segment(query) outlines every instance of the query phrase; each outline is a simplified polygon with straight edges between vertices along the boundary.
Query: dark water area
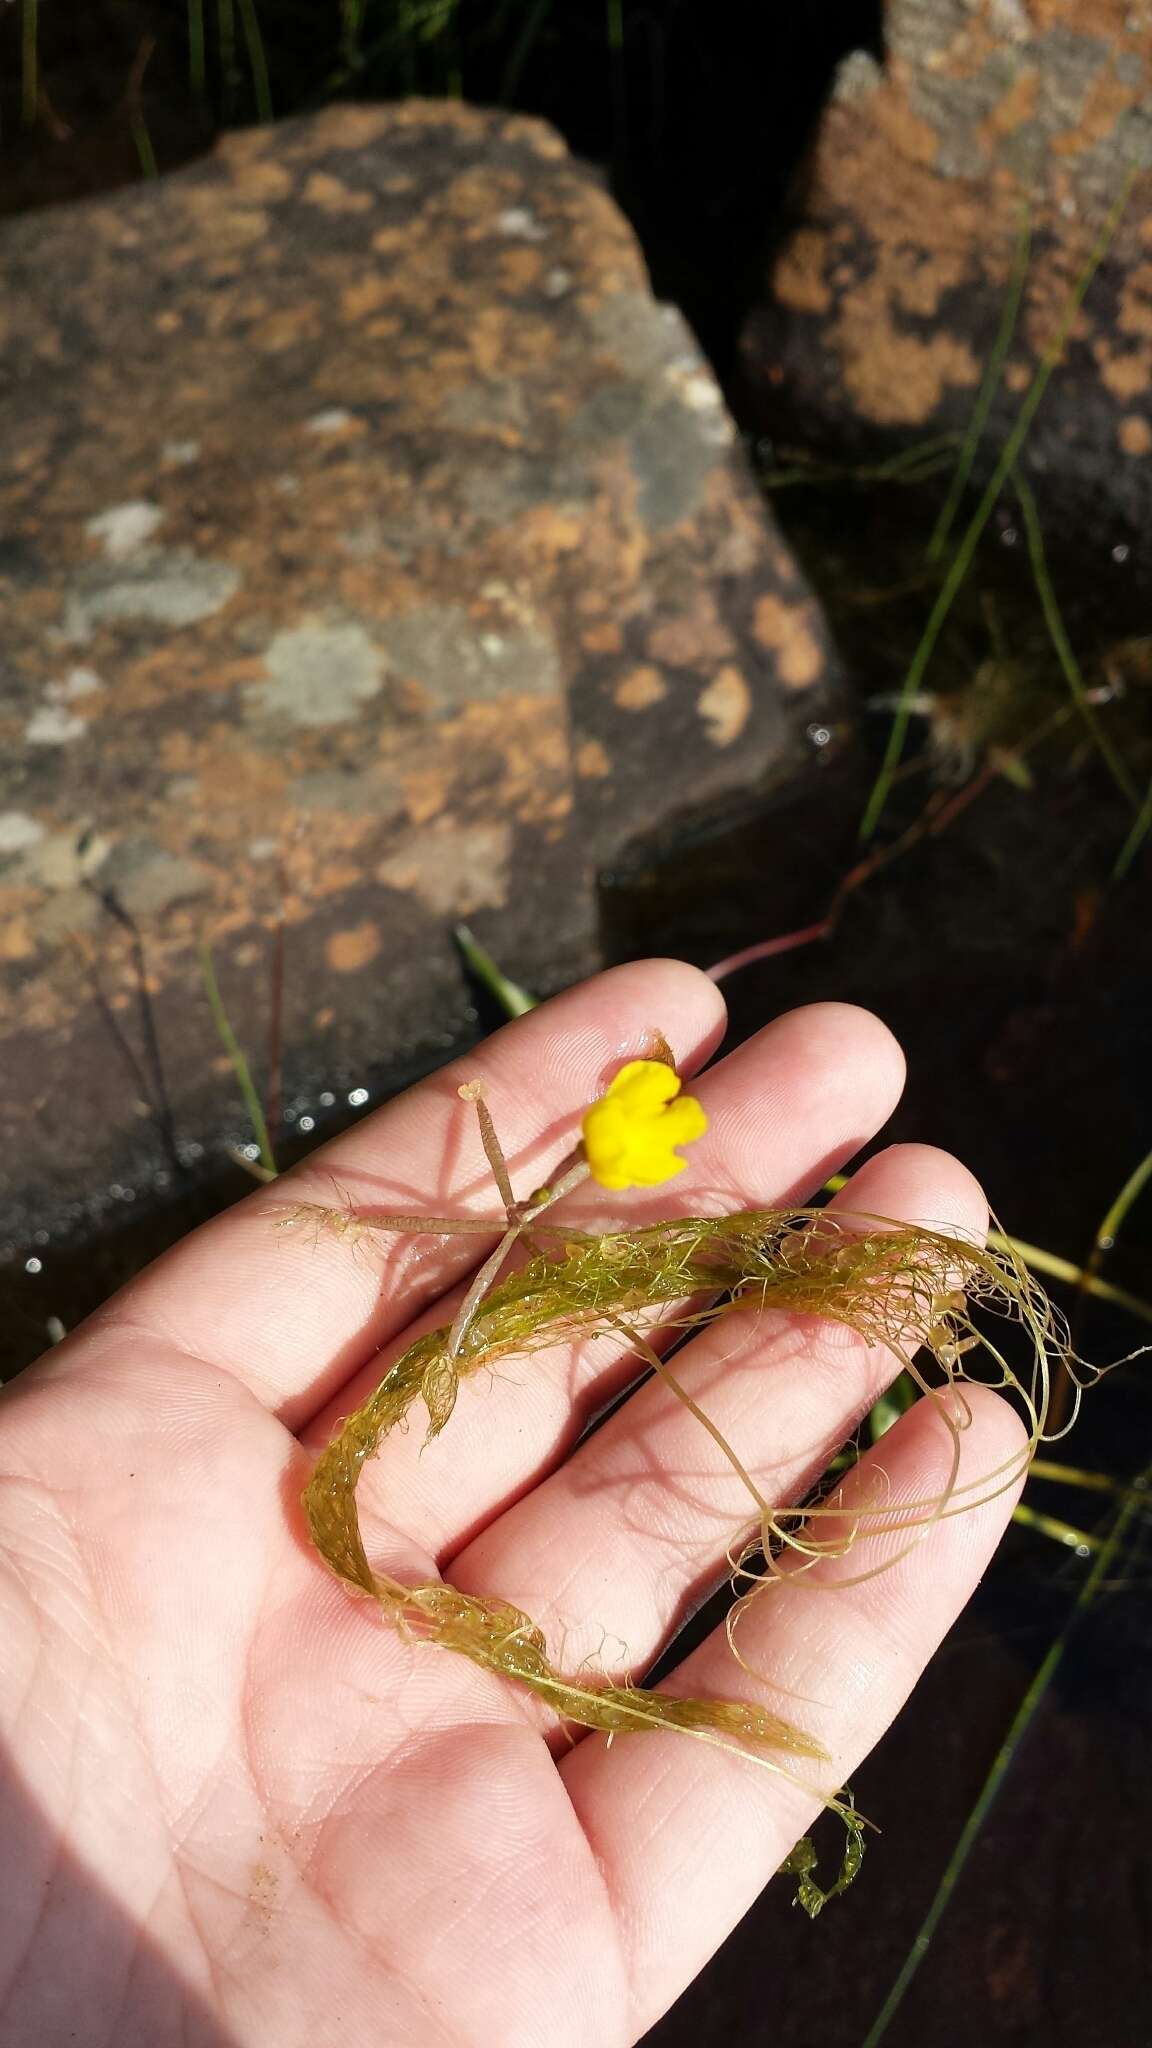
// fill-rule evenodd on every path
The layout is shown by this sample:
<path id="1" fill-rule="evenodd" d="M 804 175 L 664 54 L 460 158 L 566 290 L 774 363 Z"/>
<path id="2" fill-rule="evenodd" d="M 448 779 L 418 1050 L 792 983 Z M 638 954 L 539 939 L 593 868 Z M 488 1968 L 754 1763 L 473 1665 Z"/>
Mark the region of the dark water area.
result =
<path id="1" fill-rule="evenodd" d="M 1068 702 L 1011 505 L 998 514 L 928 676 L 935 704 L 909 727 L 909 772 L 896 786 L 877 843 L 892 845 L 934 806 L 935 825 L 845 897 L 830 935 L 740 970 L 725 983 L 733 1044 L 794 1005 L 835 998 L 875 1009 L 905 1046 L 910 1070 L 905 1098 L 879 1141 L 924 1140 L 957 1152 L 974 1169 L 1009 1232 L 1079 1263 L 1108 1205 L 1152 1139 L 1152 947 L 1147 844 L 1123 881 L 1110 879 L 1130 818 Z M 629 12 L 622 46 L 607 44 L 604 5 L 461 5 L 451 41 L 400 42 L 395 8 L 368 7 L 360 60 L 341 54 L 336 7 L 284 1 L 266 53 L 276 112 L 303 110 L 329 96 L 451 90 L 545 114 L 608 173 L 644 240 L 657 289 L 685 306 L 724 378 L 732 372 L 735 335 L 803 171 L 804 149 L 836 58 L 861 41 L 878 47 L 878 7 L 749 8 L 738 29 L 720 35 L 689 0 Z M 887 2041 L 894 2048 L 1146 2048 L 1152 2041 L 1152 1884 L 1148 1862 L 1147 1730 L 1152 1724 L 1152 1563 L 1146 1521 L 1104 1595 L 1079 1627 Z M 1088 1568 L 1084 1560 L 1032 1531 L 1015 1527 L 974 1602 L 853 1788 L 861 1808 L 881 1826 L 856 1888 L 812 1926 L 775 1885 L 650 2040 L 651 2047 L 858 2048 L 902 1961 L 981 1781 Z M 704 964 L 822 920 L 861 853 L 857 832 L 887 736 L 891 707 L 936 588 L 924 572 L 923 543 L 948 477 L 924 487 L 839 482 L 772 491 L 771 502 L 829 614 L 848 675 L 842 723 L 814 737 L 808 784 L 654 851 L 639 847 L 601 885 L 606 958 L 667 951 Z M 41 7 L 41 119 L 25 131 L 19 117 L 18 8 L 0 8 L 0 212 L 65 200 L 139 176 L 139 115 L 162 170 L 204 151 L 218 127 L 254 117 L 251 65 L 210 48 L 205 93 L 188 91 L 187 9 L 157 0 L 101 0 L 83 8 Z M 191 1177 L 162 1208 L 126 1217 L 94 1246 L 45 1245 L 37 1268 L 3 1275 L 5 1356 L 14 1367 L 41 1349 L 52 1317 L 69 1327 L 161 1248 L 249 1188 L 232 1165 Z M 1069 634 L 1116 746 L 1147 783 L 1152 674 L 1138 571 L 1084 536 L 1083 549 L 1049 565 Z M 1152 1433 L 1152 1361 L 1135 1361 L 1088 1396 L 1074 1437 L 1054 1454 L 1127 1480 L 1148 1461 Z M 1108 1258 L 1107 1277 L 1138 1296 L 1152 1296 L 1152 1215 L 1146 1194 Z M 1101 1364 L 1152 1333 L 1094 1305 L 1076 1323 L 1080 1349 Z M 1095 1496 L 1037 1484 L 1031 1496 L 1045 1511 L 1094 1530 L 1106 1505 Z M 351 1119 L 347 1109 L 281 1148 L 285 1164 Z M 762 467 L 785 466 L 792 451 L 760 450 Z M 477 994 L 476 1036 L 497 1019 Z"/>

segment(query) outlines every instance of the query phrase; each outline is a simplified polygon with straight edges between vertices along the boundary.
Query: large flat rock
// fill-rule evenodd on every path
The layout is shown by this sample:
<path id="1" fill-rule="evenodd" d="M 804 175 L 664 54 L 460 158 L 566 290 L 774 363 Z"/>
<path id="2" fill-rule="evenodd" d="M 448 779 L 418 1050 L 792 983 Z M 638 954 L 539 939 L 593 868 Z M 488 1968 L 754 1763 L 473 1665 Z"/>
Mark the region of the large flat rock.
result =
<path id="1" fill-rule="evenodd" d="M 0 791 L 0 1242 L 10 1260 L 123 1214 L 245 1130 L 204 1000 L 196 943 L 209 937 L 238 1032 L 258 1056 L 267 1039 L 272 925 L 284 918 L 283 1074 L 288 1115 L 316 1122 L 442 1054 L 471 1028 L 467 996 L 448 936 L 454 919 L 470 918 L 514 974 L 544 990 L 596 963 L 596 871 L 689 822 L 762 797 L 812 756 L 805 730 L 827 715 L 830 657 L 819 614 L 755 496 L 716 385 L 678 314 L 653 302 L 635 240 L 599 183 L 542 124 L 445 104 L 345 109 L 230 138 L 209 161 L 154 185 L 12 222 L 3 229 Z M 157 1054 L 175 1133 L 166 1143 Z"/>

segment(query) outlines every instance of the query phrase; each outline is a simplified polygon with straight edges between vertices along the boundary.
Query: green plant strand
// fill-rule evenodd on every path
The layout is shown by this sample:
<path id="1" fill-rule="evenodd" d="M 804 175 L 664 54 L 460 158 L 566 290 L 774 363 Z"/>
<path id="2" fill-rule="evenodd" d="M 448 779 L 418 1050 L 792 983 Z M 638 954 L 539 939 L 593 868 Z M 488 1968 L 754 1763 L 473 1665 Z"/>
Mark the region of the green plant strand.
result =
<path id="1" fill-rule="evenodd" d="M 273 119 L 273 109 L 265 51 L 254 0 L 237 0 L 251 70 L 258 117 L 261 123 L 270 123 Z"/>
<path id="2" fill-rule="evenodd" d="M 1096 1234 L 1094 1249 L 1104 1254 L 1112 1248 L 1131 1208 L 1152 1176 L 1152 1151 L 1148 1152 L 1130 1175 L 1107 1212 Z"/>
<path id="3" fill-rule="evenodd" d="M 221 69 L 227 93 L 231 92 L 236 82 L 235 41 L 235 24 L 233 0 L 217 0 L 217 28 Z"/>
<path id="4" fill-rule="evenodd" d="M 527 12 L 502 74 L 498 97 L 501 105 L 509 105 L 514 100 L 522 74 L 534 44 L 552 5 L 552 0 L 536 0 L 534 4 Z"/>
<path id="5" fill-rule="evenodd" d="M 1129 195 L 1132 179 L 1129 175 L 1084 266 L 1068 294 L 1056 333 L 1041 359 L 982 497 L 955 551 L 902 684 L 884 757 L 860 825 L 860 836 L 865 842 L 873 836 L 886 804 L 903 751 L 911 711 L 943 627 L 969 571 L 986 524 L 1016 463 L 1037 411 L 1060 360 L 1077 313 L 1112 240 Z"/>
<path id="6" fill-rule="evenodd" d="M 1004 362 L 1014 336 L 1029 260 L 1031 241 L 1031 214 L 1025 207 L 1017 236 L 1010 275 L 997 332 L 964 437 L 950 487 L 927 547 L 927 559 L 934 562 L 941 557 L 969 481 L 977 452 L 1002 375 Z"/>
<path id="7" fill-rule="evenodd" d="M 798 463 L 789 468 L 758 470 L 758 480 L 763 488 L 774 490 L 802 483 L 816 487 L 844 481 L 864 483 L 904 480 L 920 481 L 950 464 L 950 451 L 955 449 L 958 437 L 953 431 L 916 443 L 879 462 L 859 465 L 825 464 L 816 462 Z"/>
<path id="8" fill-rule="evenodd" d="M 504 974 L 494 959 L 475 937 L 467 925 L 460 922 L 454 929 L 455 940 L 470 970 L 499 1004 L 509 1018 L 522 1016 L 538 1006 L 538 999 Z"/>
<path id="9" fill-rule="evenodd" d="M 1021 507 L 1030 562 L 1050 639 L 1071 694 L 1092 740 L 1125 798 L 1135 808 L 1139 807 L 1139 795 L 1129 773 L 1091 703 L 1083 676 L 1066 631 L 1047 564 L 1042 531 L 1035 495 L 1018 467 L 1011 478 Z"/>
<path id="10" fill-rule="evenodd" d="M 967 1819 L 929 1907 L 894 1984 L 861 2047 L 878 2048 L 936 1932 L 960 1876 L 1018 1750 L 1054 1678 L 1078 1622 L 1093 1601 L 1108 1574 L 1147 1485 L 1148 1470 L 1134 1482 L 1131 1495 L 1121 1505 L 1108 1535 L 1102 1540 L 1093 1563 L 1061 1631 L 1054 1640 L 1030 1684 Z"/>
<path id="11" fill-rule="evenodd" d="M 1147 1496 L 1137 1488 L 1127 1487 L 1106 1474 L 1038 1457 L 1030 1465 L 1029 1478 L 1047 1480 L 1057 1484 L 1137 1500 L 1147 1506 Z"/>
<path id="12" fill-rule="evenodd" d="M 142 110 L 137 105 L 130 114 L 130 127 L 140 166 L 142 176 L 148 180 L 155 180 L 159 175 L 157 163 L 148 126 Z"/>
<path id="13" fill-rule="evenodd" d="M 1150 780 L 1147 794 L 1114 866 L 1112 880 L 1119 881 L 1123 878 L 1135 857 L 1140 845 L 1152 826 L 1152 780 Z"/>
<path id="14" fill-rule="evenodd" d="M 263 1107 L 252 1078 L 250 1067 L 233 1029 L 219 989 L 211 953 L 206 942 L 202 942 L 199 950 L 202 978 L 218 1034 L 232 1066 L 259 1149 L 260 1162 L 267 1179 L 277 1178 L 278 1173 Z"/>

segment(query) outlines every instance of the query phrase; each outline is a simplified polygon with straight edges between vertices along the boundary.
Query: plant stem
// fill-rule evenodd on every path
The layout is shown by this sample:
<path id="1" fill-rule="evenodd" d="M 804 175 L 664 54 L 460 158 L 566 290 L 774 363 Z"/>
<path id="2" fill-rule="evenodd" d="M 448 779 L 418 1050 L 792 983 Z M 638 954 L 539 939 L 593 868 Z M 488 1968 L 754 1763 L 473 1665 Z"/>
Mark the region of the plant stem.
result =
<path id="1" fill-rule="evenodd" d="M 1139 797 L 1132 779 L 1091 703 L 1081 670 L 1068 637 L 1047 566 L 1043 537 L 1035 495 L 1018 468 L 1011 479 L 1020 504 L 1030 561 L 1050 639 L 1072 696 L 1093 741 L 1123 795 L 1134 808 L 1139 808 Z"/>
<path id="2" fill-rule="evenodd" d="M 964 437 L 949 491 L 940 512 L 926 551 L 929 562 L 938 560 L 943 551 L 970 478 L 977 451 L 1002 374 L 1004 362 L 1014 335 L 1028 266 L 1031 241 L 1031 215 L 1025 206 L 1022 214 L 998 330 Z"/>
<path id="3" fill-rule="evenodd" d="M 270 123 L 273 119 L 273 109 L 265 50 L 254 0 L 237 0 L 251 69 L 258 118 L 261 123 Z"/>
<path id="4" fill-rule="evenodd" d="M 474 936 L 466 924 L 460 923 L 454 929 L 454 937 L 468 967 L 510 1018 L 516 1018 L 537 1007 L 537 999 L 519 985 L 504 975 L 493 958 Z"/>
<path id="5" fill-rule="evenodd" d="M 1115 882 L 1123 879 L 1152 823 L 1152 780 L 1150 780 L 1147 794 L 1114 866 L 1112 878 Z"/>
<path id="6" fill-rule="evenodd" d="M 1112 240 L 1131 188 L 1132 176 L 1127 177 L 1083 268 L 1068 293 L 1056 333 L 1041 359 L 981 499 L 951 559 L 941 587 L 903 682 L 883 761 L 864 812 L 859 835 L 866 841 L 873 836 L 885 806 L 902 753 L 912 708 L 943 627 L 970 568 L 984 530 L 1006 482 L 1012 472 L 1052 376 L 1060 361 L 1077 313 Z"/>
<path id="7" fill-rule="evenodd" d="M 278 1173 L 263 1107 L 253 1081 L 247 1059 L 235 1035 L 220 992 L 209 947 L 204 940 L 199 949 L 202 978 L 219 1037 L 232 1066 L 259 1149 L 260 1162 L 268 1179 L 275 1178 Z"/>

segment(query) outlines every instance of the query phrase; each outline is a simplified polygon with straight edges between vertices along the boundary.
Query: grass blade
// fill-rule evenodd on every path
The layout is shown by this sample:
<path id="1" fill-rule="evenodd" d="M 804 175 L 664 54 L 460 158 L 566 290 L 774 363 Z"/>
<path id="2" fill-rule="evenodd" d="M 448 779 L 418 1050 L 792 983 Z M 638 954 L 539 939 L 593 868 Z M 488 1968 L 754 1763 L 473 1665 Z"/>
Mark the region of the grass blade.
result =
<path id="1" fill-rule="evenodd" d="M 1123 878 L 1135 857 L 1140 845 L 1152 826 L 1152 780 L 1150 780 L 1147 794 L 1114 866 L 1112 878 L 1116 882 Z"/>
<path id="2" fill-rule="evenodd" d="M 1028 267 L 1031 244 L 1031 219 L 1029 209 L 1023 210 L 998 329 L 966 430 L 948 493 L 928 544 L 927 555 L 929 561 L 937 561 L 943 552 L 970 478 L 977 451 L 1001 379 L 1004 363 L 1014 335 Z"/>
<path id="3" fill-rule="evenodd" d="M 1018 469 L 1013 473 L 1013 485 L 1020 504 L 1030 562 L 1050 639 L 1071 693 L 1092 740 L 1125 798 L 1135 808 L 1139 807 L 1139 795 L 1125 766 L 1091 703 L 1081 670 L 1067 635 L 1048 568 L 1036 499 L 1030 486 Z"/>
<path id="4" fill-rule="evenodd" d="M 883 761 L 866 806 L 859 833 L 865 842 L 872 837 L 885 807 L 902 754 L 912 708 L 943 627 L 970 568 L 984 530 L 1008 478 L 1012 475 L 1034 418 L 1060 360 L 1080 306 L 1111 243 L 1128 199 L 1134 177 L 1128 176 L 1083 267 L 1067 295 L 1056 333 L 1041 359 L 977 507 L 955 551 L 901 687 Z"/>
<path id="5" fill-rule="evenodd" d="M 237 0 L 253 82 L 258 118 L 261 123 L 270 123 L 273 119 L 273 109 L 265 50 L 254 0 Z"/>
<path id="6" fill-rule="evenodd" d="M 220 992 L 210 949 L 205 941 L 199 947 L 202 978 L 218 1035 L 233 1069 L 257 1143 L 264 1178 L 273 1179 L 278 1173 L 262 1103 L 255 1087 L 246 1057 L 235 1035 Z"/>
<path id="7" fill-rule="evenodd" d="M 467 965 L 480 983 L 494 998 L 509 1018 L 518 1017 L 537 1007 L 537 999 L 513 981 L 504 975 L 493 958 L 474 936 L 467 925 L 461 923 L 454 928 L 454 937 Z"/>

